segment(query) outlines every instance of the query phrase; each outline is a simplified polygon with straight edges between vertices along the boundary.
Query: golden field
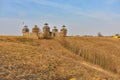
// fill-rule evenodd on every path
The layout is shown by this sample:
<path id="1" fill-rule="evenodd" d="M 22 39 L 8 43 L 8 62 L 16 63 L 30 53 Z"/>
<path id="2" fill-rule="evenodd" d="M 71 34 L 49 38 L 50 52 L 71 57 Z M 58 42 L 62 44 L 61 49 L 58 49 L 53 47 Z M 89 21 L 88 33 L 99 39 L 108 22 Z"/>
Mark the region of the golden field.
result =
<path id="1" fill-rule="evenodd" d="M 0 36 L 0 80 L 120 80 L 120 39 L 107 38 L 103 37 L 67 37 L 63 38 L 47 39 L 42 39 L 38 40 L 34 39 L 28 39 L 17 36 L 16 37 L 8 36 Z"/>

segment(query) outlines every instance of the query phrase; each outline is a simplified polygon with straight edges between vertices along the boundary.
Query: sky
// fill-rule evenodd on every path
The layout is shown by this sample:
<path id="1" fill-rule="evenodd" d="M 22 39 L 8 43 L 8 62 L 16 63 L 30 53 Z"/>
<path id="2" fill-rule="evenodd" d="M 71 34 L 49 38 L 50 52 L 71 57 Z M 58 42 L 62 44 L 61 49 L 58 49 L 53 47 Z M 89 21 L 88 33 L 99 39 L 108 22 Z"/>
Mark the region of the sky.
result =
<path id="1" fill-rule="evenodd" d="M 30 30 L 35 26 L 33 25 L 38 25 L 42 32 L 42 28 L 46 22 L 48 23 L 51 28 L 51 31 L 54 26 L 57 26 L 58 30 L 59 28 L 60 30 L 62 25 L 66 25 L 66 27 L 68 30 L 68 35 L 97 35 L 100 31 L 103 35 L 107 36 L 111 35 L 120 34 L 120 0 L 0 0 L 0 35 L 22 35 L 21 29 L 23 28 L 23 23 L 22 25 L 23 21 L 25 26 L 26 24 Z"/>

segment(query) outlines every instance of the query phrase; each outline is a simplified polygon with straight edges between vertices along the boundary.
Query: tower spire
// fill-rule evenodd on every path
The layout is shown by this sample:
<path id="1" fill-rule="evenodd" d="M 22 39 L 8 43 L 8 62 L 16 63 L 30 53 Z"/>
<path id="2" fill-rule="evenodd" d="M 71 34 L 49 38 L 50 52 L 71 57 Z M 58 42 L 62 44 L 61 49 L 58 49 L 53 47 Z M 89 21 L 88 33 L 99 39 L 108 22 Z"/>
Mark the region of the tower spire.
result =
<path id="1" fill-rule="evenodd" d="M 25 26 L 24 21 L 22 21 L 22 26 Z"/>

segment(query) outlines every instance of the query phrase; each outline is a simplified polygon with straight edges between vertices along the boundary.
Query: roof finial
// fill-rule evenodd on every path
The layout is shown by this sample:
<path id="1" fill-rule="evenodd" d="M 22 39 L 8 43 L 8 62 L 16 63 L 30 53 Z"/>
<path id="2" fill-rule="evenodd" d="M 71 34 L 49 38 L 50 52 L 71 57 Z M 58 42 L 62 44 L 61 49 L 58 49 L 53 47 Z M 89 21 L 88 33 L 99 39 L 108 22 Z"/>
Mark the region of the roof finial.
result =
<path id="1" fill-rule="evenodd" d="M 48 23 L 43 24 L 46 25 L 48 25 Z"/>
<path id="2" fill-rule="evenodd" d="M 61 27 L 65 28 L 67 26 L 64 25 Z"/>
<path id="3" fill-rule="evenodd" d="M 56 26 L 54 26 L 54 29 L 56 29 Z"/>

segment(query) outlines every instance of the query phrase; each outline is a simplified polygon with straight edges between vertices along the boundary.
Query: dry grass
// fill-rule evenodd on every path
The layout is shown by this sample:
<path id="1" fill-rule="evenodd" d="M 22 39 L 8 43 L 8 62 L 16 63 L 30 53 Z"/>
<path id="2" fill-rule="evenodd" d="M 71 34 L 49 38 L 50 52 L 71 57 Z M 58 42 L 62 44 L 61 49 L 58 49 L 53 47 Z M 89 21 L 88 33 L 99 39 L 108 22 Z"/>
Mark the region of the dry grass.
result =
<path id="1" fill-rule="evenodd" d="M 90 37 L 70 37 L 72 38 L 63 39 L 65 40 L 61 42 L 64 47 L 76 54 L 83 58 L 85 60 L 92 63 L 100 66 L 105 69 L 109 70 L 115 73 L 120 73 L 120 45 L 119 47 L 120 43 L 120 40 L 118 39 L 106 38 Z"/>
<path id="2" fill-rule="evenodd" d="M 120 49 L 119 44 L 120 46 L 120 40 L 116 39 L 104 38 L 84 37 L 68 37 L 64 39 L 51 39 L 49 40 L 45 39 L 37 40 L 31 39 L 27 39 L 20 37 L 7 37 L 1 36 L 0 39 L 0 79 L 3 80 L 23 80 L 21 79 L 28 80 L 68 80 L 71 78 L 76 78 L 76 80 L 103 80 L 101 79 L 110 80 L 119 80 L 118 78 L 120 66 Z"/>

